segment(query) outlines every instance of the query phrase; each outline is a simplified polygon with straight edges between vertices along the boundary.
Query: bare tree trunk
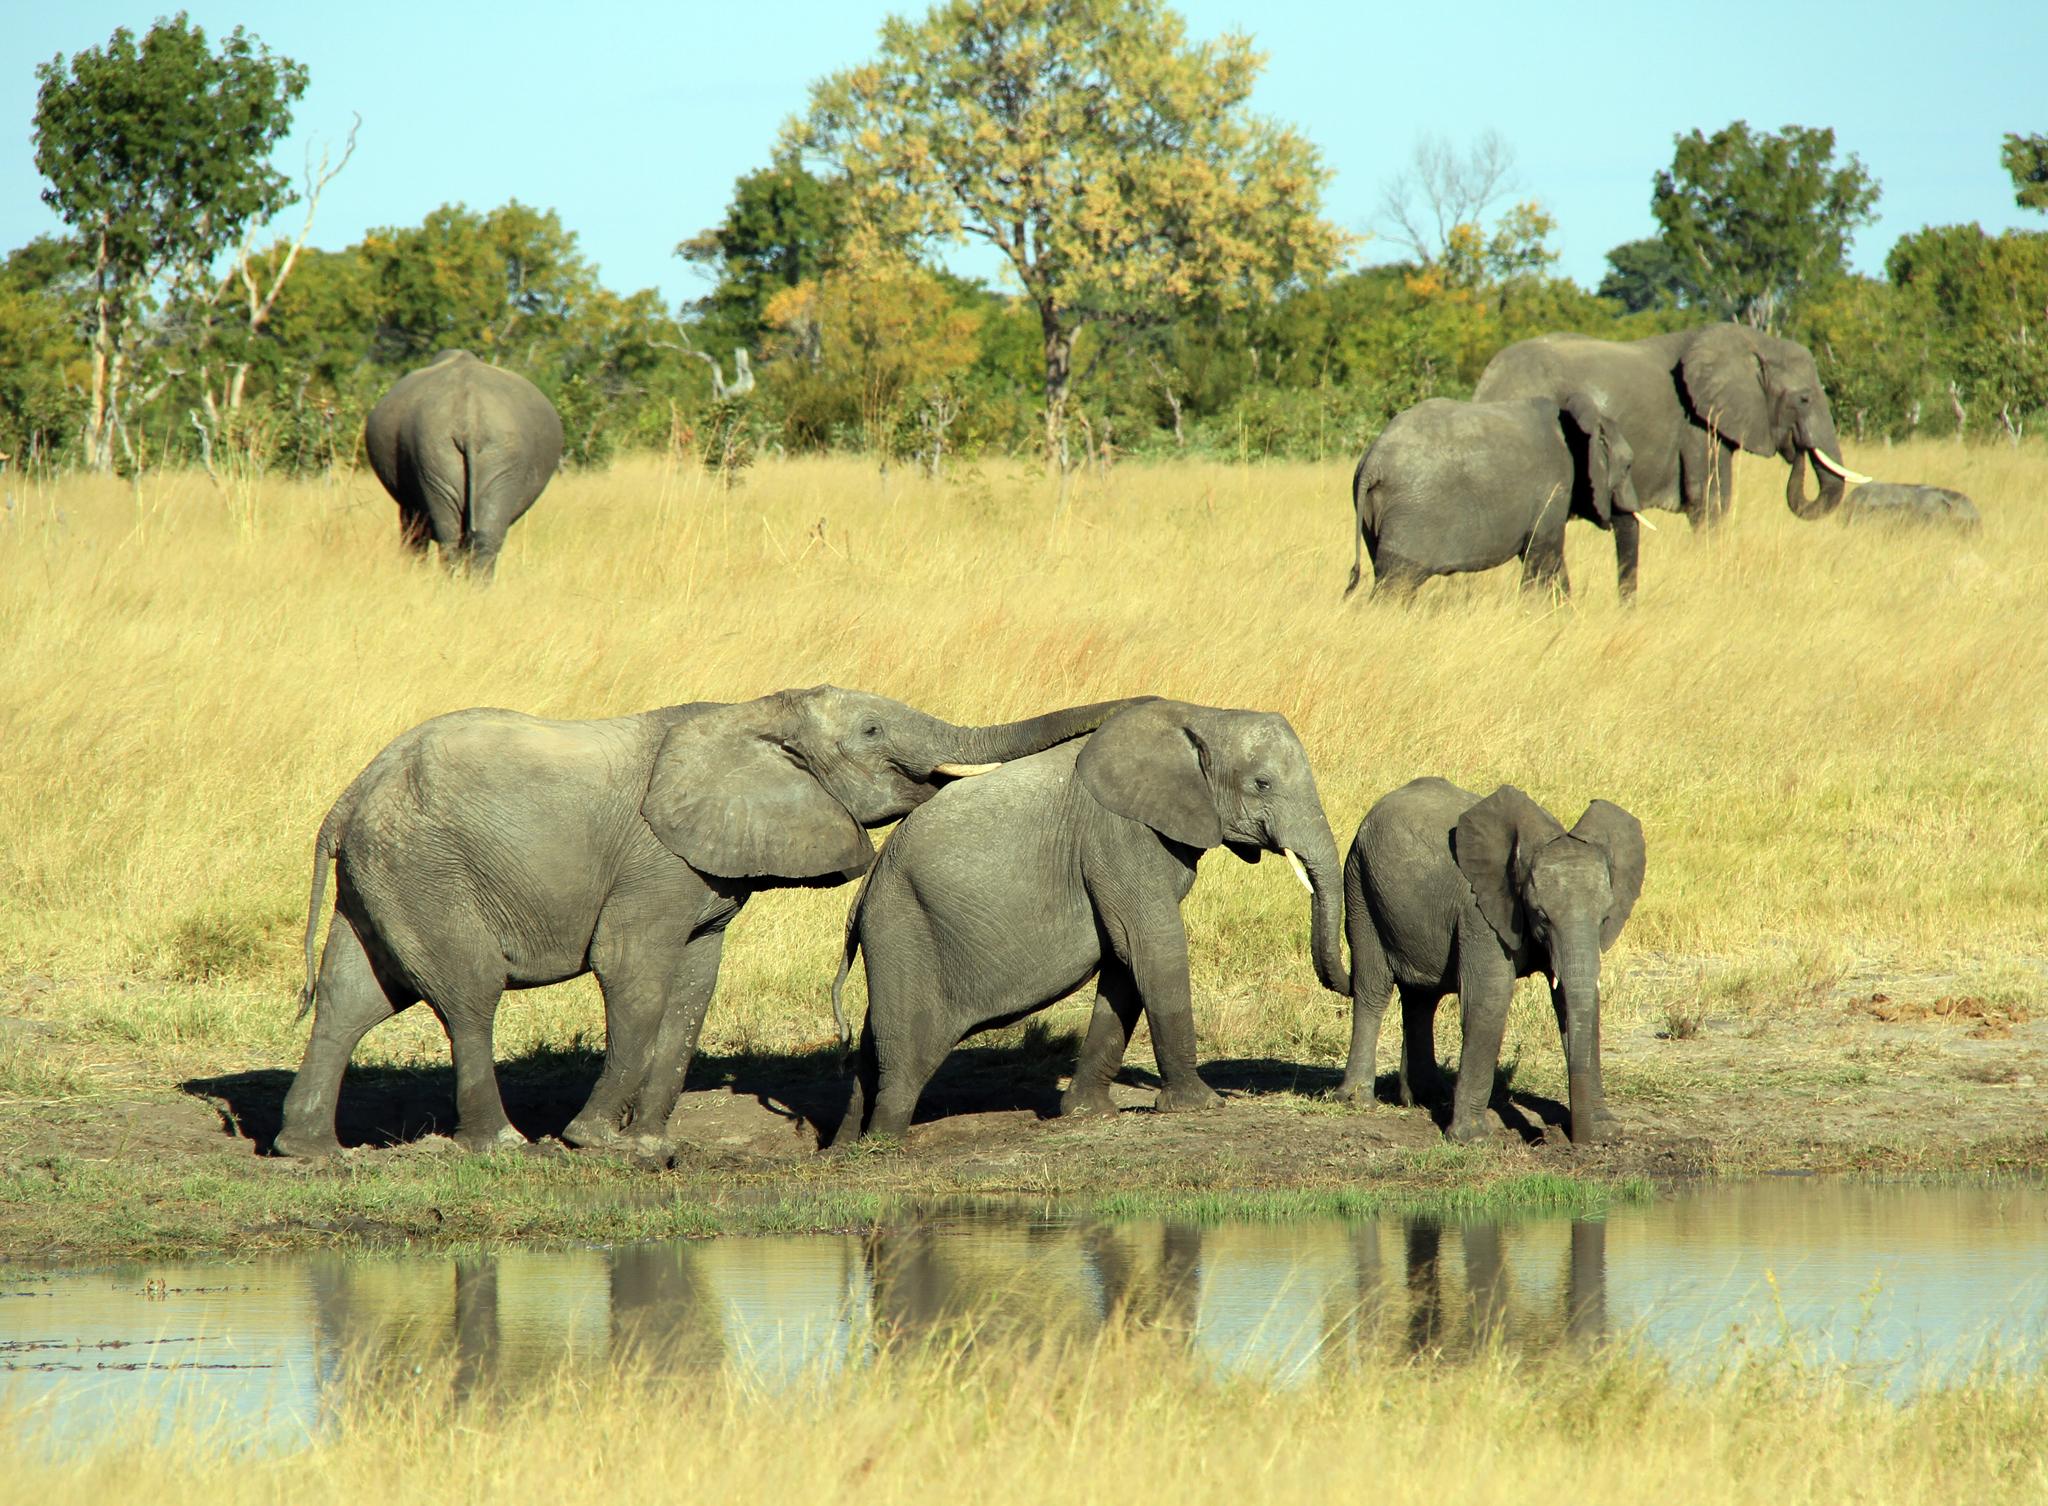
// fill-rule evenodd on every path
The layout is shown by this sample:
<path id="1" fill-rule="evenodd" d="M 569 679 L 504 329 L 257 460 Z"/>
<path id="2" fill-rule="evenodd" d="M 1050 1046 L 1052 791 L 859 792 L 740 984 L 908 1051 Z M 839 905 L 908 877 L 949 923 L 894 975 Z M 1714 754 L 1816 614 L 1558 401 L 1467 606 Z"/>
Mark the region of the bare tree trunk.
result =
<path id="1" fill-rule="evenodd" d="M 1045 354 L 1045 448 L 1047 473 L 1058 473 L 1061 467 L 1066 409 L 1070 389 L 1074 331 L 1066 327 L 1059 311 L 1048 302 L 1040 305 Z"/>
<path id="2" fill-rule="evenodd" d="M 108 288 L 109 258 L 106 235 L 103 230 L 98 240 L 95 269 L 95 327 L 92 348 L 92 385 L 90 406 L 84 437 L 85 461 L 88 468 L 103 473 L 111 468 L 112 450 L 108 411 L 116 395 L 117 382 L 113 359 L 116 333 L 112 316 L 112 299 Z"/>

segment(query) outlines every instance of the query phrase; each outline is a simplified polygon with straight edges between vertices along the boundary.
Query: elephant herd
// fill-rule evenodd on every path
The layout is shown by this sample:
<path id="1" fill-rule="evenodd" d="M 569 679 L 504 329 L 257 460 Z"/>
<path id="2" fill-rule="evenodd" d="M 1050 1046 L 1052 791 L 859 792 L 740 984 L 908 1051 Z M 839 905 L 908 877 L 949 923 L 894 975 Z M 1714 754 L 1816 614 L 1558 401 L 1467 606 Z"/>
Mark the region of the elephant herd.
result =
<path id="1" fill-rule="evenodd" d="M 476 1150 L 519 1140 L 500 1098 L 491 1035 L 501 993 L 595 974 L 605 1000 L 606 1044 L 601 1076 L 564 1136 L 575 1145 L 662 1147 L 715 987 L 726 929 L 758 891 L 859 881 L 831 997 L 847 1045 L 840 991 L 855 958 L 865 959 L 869 1003 L 835 1146 L 907 1129 L 929 1078 L 963 1037 L 1027 1017 L 1096 979 L 1094 1009 L 1061 1112 L 1101 1114 L 1139 1018 L 1147 1022 L 1162 1081 L 1160 1110 L 1202 1109 L 1216 1100 L 1197 1070 L 1183 904 L 1204 851 L 1283 856 L 1311 893 L 1311 960 L 1320 985 L 1352 1000 L 1353 1032 L 1341 1095 L 1369 1098 L 1382 1018 L 1392 993 L 1402 1000 L 1401 1102 L 1439 1096 L 1432 1023 L 1443 995 L 1458 994 L 1464 1033 L 1447 1133 L 1462 1140 L 1488 1133 L 1487 1110 L 1514 980 L 1546 975 L 1566 1056 L 1573 1141 L 1614 1135 L 1599 1076 L 1599 958 L 1624 925 L 1645 881 L 1644 833 L 1627 811 L 1595 799 L 1570 829 L 1510 785 L 1483 797 L 1434 778 L 1414 781 L 1375 803 L 1341 862 L 1303 745 L 1282 716 L 1141 697 L 1062 709 L 1006 725 L 957 726 L 883 696 L 820 686 L 736 704 L 692 703 L 599 721 L 552 721 L 490 708 L 449 713 L 398 736 L 344 791 L 319 828 L 305 946 L 312 1035 L 285 1102 L 276 1151 L 308 1158 L 334 1151 L 340 1083 L 356 1043 L 380 1020 L 424 1000 L 448 1032 L 456 1079 L 458 1141 Z M 1727 513 L 1737 449 L 1788 462 L 1787 505 L 1802 519 L 1833 512 L 1856 482 L 1870 512 L 1975 521 L 1960 493 L 1871 483 L 1847 469 L 1812 356 L 1797 344 L 1726 323 L 1622 344 L 1556 334 L 1510 346 L 1491 360 L 1470 403 L 1430 400 L 1395 417 L 1359 462 L 1353 485 L 1359 555 L 1371 557 L 1376 595 L 1409 593 L 1427 577 L 1522 560 L 1524 582 L 1566 587 L 1562 538 L 1573 515 L 1613 532 L 1622 596 L 1635 590 L 1640 510 L 1672 506 L 1700 525 Z M 367 455 L 399 506 L 404 542 L 484 575 L 561 460 L 560 417 L 527 380 L 453 350 L 399 381 L 367 418 Z M 314 950 L 330 870 L 337 894 L 324 954 Z M 901 822 L 878 856 L 868 831 Z"/>
<path id="2" fill-rule="evenodd" d="M 1439 780 L 1418 780 L 1379 801 L 1341 864 L 1303 745 L 1282 716 L 1143 697 L 1066 708 L 1008 724 L 960 727 L 881 696 L 824 686 L 734 704 L 692 703 L 604 721 L 552 721 L 490 708 L 444 714 L 399 736 L 342 792 L 317 835 L 306 937 L 306 1005 L 315 1022 L 273 1146 L 283 1156 L 318 1157 L 339 1149 L 334 1117 L 346 1062 L 369 1028 L 423 999 L 447 1029 L 456 1074 L 456 1141 L 475 1150 L 520 1142 L 501 1100 L 491 1043 L 501 993 L 595 973 L 604 999 L 607 1044 L 599 1079 L 563 1136 L 573 1145 L 661 1150 L 714 991 L 725 931 L 757 891 L 862 881 L 851 907 L 833 1003 L 855 957 L 865 957 L 870 1002 L 835 1147 L 906 1130 L 932 1072 L 965 1036 L 1022 1019 L 1097 979 L 1093 1016 L 1061 1112 L 1112 1113 L 1108 1090 L 1140 1016 L 1147 1021 L 1161 1075 L 1160 1111 L 1209 1108 L 1217 1099 L 1197 1070 L 1183 903 L 1204 851 L 1285 858 L 1310 892 L 1312 960 L 1321 985 L 1352 1000 L 1355 1030 L 1343 1092 L 1369 1099 L 1380 1020 L 1396 986 L 1404 1004 L 1403 1102 L 1434 1091 L 1433 1017 L 1442 994 L 1458 992 L 1466 1030 L 1449 1135 L 1482 1136 L 1513 979 L 1548 974 L 1567 1056 L 1573 1141 L 1611 1138 L 1598 1064 L 1598 958 L 1623 925 L 1644 881 L 1643 832 L 1628 813 L 1596 800 L 1570 831 L 1509 785 L 1483 799 Z M 337 891 L 324 951 L 314 949 L 330 871 Z M 868 829 L 901 821 L 877 856 Z"/>
<path id="3" fill-rule="evenodd" d="M 1800 519 L 1815 520 L 1844 507 L 1845 516 L 1939 521 L 1972 528 L 1979 518 L 1968 498 L 1947 488 L 1874 482 L 1845 466 L 1826 394 L 1811 354 L 1797 343 L 1730 323 L 1621 342 L 1556 333 L 1508 346 L 1490 360 L 1469 403 L 1430 399 L 1394 417 L 1365 453 L 1353 477 L 1356 553 L 1346 595 L 1361 583 L 1364 556 L 1372 562 L 1375 596 L 1406 596 L 1431 576 L 1485 570 L 1519 558 L 1524 587 L 1549 585 L 1568 592 L 1562 548 L 1568 518 L 1584 518 L 1613 534 L 1620 596 L 1635 593 L 1643 509 L 1677 509 L 1696 527 L 1715 525 L 1729 510 L 1735 452 L 1777 456 L 1789 464 L 1786 504 Z M 1806 491 L 1809 460 L 1818 478 L 1817 495 Z"/>

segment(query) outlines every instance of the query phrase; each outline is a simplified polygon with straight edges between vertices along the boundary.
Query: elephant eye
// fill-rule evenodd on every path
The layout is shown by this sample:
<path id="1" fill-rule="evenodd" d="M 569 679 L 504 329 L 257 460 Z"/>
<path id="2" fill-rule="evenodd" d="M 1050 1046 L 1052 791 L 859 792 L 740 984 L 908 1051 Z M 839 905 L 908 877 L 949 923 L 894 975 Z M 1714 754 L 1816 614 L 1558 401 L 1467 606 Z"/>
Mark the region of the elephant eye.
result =
<path id="1" fill-rule="evenodd" d="M 1253 787 L 1260 793 L 1269 792 L 1272 786 L 1270 780 L 1262 776 L 1254 778 Z"/>
<path id="2" fill-rule="evenodd" d="M 864 729 L 864 735 L 870 738 L 879 737 L 881 733 L 880 725 L 870 723 Z"/>

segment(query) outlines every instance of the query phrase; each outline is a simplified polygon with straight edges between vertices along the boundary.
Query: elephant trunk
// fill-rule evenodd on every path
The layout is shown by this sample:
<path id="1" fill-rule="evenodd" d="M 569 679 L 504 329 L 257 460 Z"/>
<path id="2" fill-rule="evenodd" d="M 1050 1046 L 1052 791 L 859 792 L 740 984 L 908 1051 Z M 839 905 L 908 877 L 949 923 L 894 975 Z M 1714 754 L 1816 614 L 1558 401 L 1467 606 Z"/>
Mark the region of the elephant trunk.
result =
<path id="1" fill-rule="evenodd" d="M 1293 858 L 1311 893 L 1311 954 L 1319 982 L 1326 988 L 1348 999 L 1351 993 L 1350 972 L 1343 953 L 1343 876 L 1335 845 L 1326 820 L 1318 809 L 1313 815 L 1291 823 L 1289 830 L 1273 833 L 1273 846 Z"/>
<path id="2" fill-rule="evenodd" d="M 1019 721 L 985 726 L 957 726 L 932 718 L 929 749 L 931 768 L 946 773 L 949 766 L 973 768 L 1016 760 L 1092 732 L 1111 715 L 1136 702 L 1125 699 L 1068 708 Z"/>
<path id="3" fill-rule="evenodd" d="M 1598 949 L 1597 932 L 1583 943 L 1561 948 L 1556 960 L 1558 986 L 1563 998 L 1571 1140 L 1577 1145 L 1593 1139 L 1596 1116 L 1602 1103 L 1599 1079 L 1599 1018 Z"/>
<path id="4" fill-rule="evenodd" d="M 1810 521 L 1827 516 L 1841 504 L 1851 475 L 1840 461 L 1840 446 L 1829 414 L 1823 411 L 1791 441 L 1796 446 L 1786 492 L 1787 507 L 1799 518 Z M 1809 454 L 1818 473 L 1819 496 L 1810 503 L 1806 495 L 1805 476 Z"/>

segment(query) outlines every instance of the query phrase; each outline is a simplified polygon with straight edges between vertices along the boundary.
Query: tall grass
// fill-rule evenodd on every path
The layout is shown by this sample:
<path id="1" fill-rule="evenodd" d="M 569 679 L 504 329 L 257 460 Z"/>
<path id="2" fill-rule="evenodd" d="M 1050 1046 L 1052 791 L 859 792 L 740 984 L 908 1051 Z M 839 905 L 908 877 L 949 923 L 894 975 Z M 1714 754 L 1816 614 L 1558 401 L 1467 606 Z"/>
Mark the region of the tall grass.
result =
<path id="1" fill-rule="evenodd" d="M 803 1501 L 1130 1501 L 1326 1500 L 1354 1495 L 1377 1502 L 1525 1502 L 1563 1495 L 1586 1506 L 1681 1498 L 1696 1505 L 2039 1501 L 2048 1485 L 2040 1444 L 2048 1400 L 2041 1381 L 1989 1378 L 1896 1406 L 1842 1378 L 1772 1361 L 1732 1365 L 1715 1381 L 1677 1382 L 1658 1363 L 1618 1351 L 1532 1362 L 1496 1351 L 1466 1365 L 1391 1362 L 1368 1355 L 1298 1389 L 1220 1380 L 1167 1337 L 1140 1333 L 1085 1344 L 939 1343 L 880 1353 L 871 1365 L 777 1393 L 727 1375 L 569 1377 L 506 1405 L 450 1403 L 448 1377 L 435 1372 L 345 1409 L 308 1448 L 279 1456 L 234 1448 L 234 1427 L 186 1426 L 159 1440 L 159 1415 L 140 1415 L 84 1453 L 0 1415 L 0 1455 L 20 1497 L 54 1505 L 130 1498 L 142 1479 L 161 1506 L 189 1503 L 647 1499 Z"/>
<path id="2" fill-rule="evenodd" d="M 2048 938 L 2048 509 L 2048 451 L 1925 443 L 1850 456 L 1867 471 L 1962 486 L 1986 517 L 1978 536 L 1799 523 L 1782 505 L 1783 466 L 1743 460 L 1732 520 L 1708 537 L 1667 513 L 1646 540 L 1640 605 L 1618 606 L 1607 537 L 1575 524 L 1567 552 L 1577 593 L 1567 605 L 1517 595 L 1512 570 L 1434 584 L 1411 610 L 1338 600 L 1352 550 L 1345 466 L 1130 465 L 1085 482 L 1062 511 L 1052 485 L 1027 469 L 987 463 L 935 485 L 847 458 L 764 463 L 729 493 L 691 468 L 645 460 L 559 478 L 510 539 L 495 586 L 480 590 L 400 554 L 393 509 L 370 477 L 262 485 L 245 512 L 193 475 L 10 485 L 0 538 L 0 972 L 133 987 L 136 1000 L 208 997 L 182 1029 L 283 1049 L 314 830 L 334 796 L 390 736 L 433 713 L 485 703 L 574 718 L 827 681 L 885 692 L 957 720 L 996 719 L 1136 691 L 1285 712 L 1306 741 L 1340 845 L 1378 794 L 1418 774 L 1442 774 L 1481 791 L 1514 781 L 1569 822 L 1596 795 L 1637 812 L 1651 844 L 1644 899 L 1609 965 L 1609 1006 L 1624 1018 L 1663 1018 L 1673 996 L 1739 974 L 1753 1008 L 1812 1005 L 1849 969 L 1996 974 L 2037 997 Z M 1343 1013 L 1313 985 L 1303 900 L 1278 863 L 1248 869 L 1217 853 L 1187 906 L 1205 1048 L 1334 1060 L 1344 1049 Z M 707 1042 L 773 1048 L 821 1042 L 830 1030 L 825 994 L 847 892 L 766 895 L 735 924 Z M 508 1008 L 504 1050 L 599 1027 L 587 982 Z M 379 1030 L 369 1051 L 439 1050 L 431 1020 Z"/>

